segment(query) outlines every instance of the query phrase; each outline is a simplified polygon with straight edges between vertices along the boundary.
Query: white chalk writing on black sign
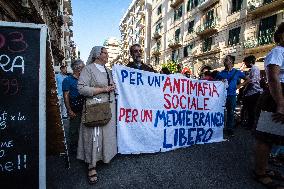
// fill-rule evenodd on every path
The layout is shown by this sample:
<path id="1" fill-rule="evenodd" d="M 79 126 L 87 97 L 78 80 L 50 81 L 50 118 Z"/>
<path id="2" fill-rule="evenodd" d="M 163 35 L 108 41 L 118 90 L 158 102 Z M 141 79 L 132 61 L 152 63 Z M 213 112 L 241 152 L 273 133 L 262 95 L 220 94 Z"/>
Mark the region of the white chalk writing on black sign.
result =
<path id="1" fill-rule="evenodd" d="M 11 160 L 0 161 L 0 172 L 9 172 L 17 170 L 26 169 L 27 167 L 26 163 L 27 161 L 27 155 L 25 154 L 17 154 L 17 159 Z M 0 130 L 3 130 L 8 129 L 7 121 L 8 122 L 25 121 L 27 117 L 20 112 L 18 112 L 14 114 L 9 114 L 5 111 L 1 112 L 0 113 Z M 8 151 L 12 151 L 14 146 L 14 141 L 11 139 L 6 140 L 2 141 L 0 139 L 0 160 L 6 157 L 6 155 L 10 152 Z"/>
<path id="2" fill-rule="evenodd" d="M 14 68 L 19 68 L 21 69 L 21 73 L 24 74 L 24 66 L 25 68 L 24 60 L 22 56 L 17 56 L 13 59 L 12 63 L 10 57 L 7 55 L 3 54 L 1 55 L 0 56 L 0 67 L 3 71 L 7 72 L 11 71 L 9 72 L 14 72 Z"/>

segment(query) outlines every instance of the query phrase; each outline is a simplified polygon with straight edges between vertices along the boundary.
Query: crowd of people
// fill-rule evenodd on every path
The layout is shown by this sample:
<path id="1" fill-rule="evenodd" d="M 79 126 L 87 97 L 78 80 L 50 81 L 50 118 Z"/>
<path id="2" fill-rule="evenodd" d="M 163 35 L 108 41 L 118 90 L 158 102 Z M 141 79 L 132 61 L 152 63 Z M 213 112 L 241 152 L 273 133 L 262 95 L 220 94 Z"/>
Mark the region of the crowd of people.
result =
<path id="1" fill-rule="evenodd" d="M 256 139 L 255 156 L 255 168 L 252 174 L 256 180 L 269 188 L 284 188 L 282 185 L 274 181 L 275 178 L 284 182 L 284 177 L 280 172 L 268 169 L 268 164 L 270 155 L 275 160 L 276 155 L 283 153 L 284 133 L 274 134 L 270 134 L 256 130 L 257 124 L 261 111 L 266 111 L 273 112 L 273 122 L 280 122 L 284 127 L 284 29 L 284 23 L 280 23 L 274 35 L 274 40 L 277 46 L 271 50 L 264 60 L 264 62 L 267 79 L 261 75 L 259 68 L 255 65 L 256 59 L 252 54 L 244 58 L 243 63 L 250 70 L 246 73 L 238 69 L 234 68 L 235 56 L 227 55 L 223 60 L 224 68 L 221 72 L 206 70 L 201 74 L 199 79 L 212 81 L 215 80 L 227 81 L 226 117 L 225 122 L 224 132 L 226 136 L 230 137 L 234 136 L 234 131 L 236 127 L 235 118 L 235 112 L 238 101 L 242 103 L 241 120 L 241 125 L 245 128 L 252 131 Z M 77 154 L 77 158 L 84 161 L 88 166 L 87 173 L 90 185 L 96 183 L 98 179 L 96 168 L 98 160 L 108 164 L 117 153 L 116 124 L 115 84 L 112 78 L 112 72 L 105 65 L 108 61 L 108 54 L 107 49 L 101 46 L 95 46 L 91 52 L 86 65 L 80 60 L 73 61 L 71 65 L 74 74 L 66 77 L 66 67 L 62 66 L 61 71 L 57 76 L 58 90 L 60 105 L 65 104 L 67 111 L 61 107 L 62 117 L 65 118 L 67 112 L 70 120 L 70 133 L 68 145 L 71 152 Z M 86 98 L 94 98 L 101 100 L 110 102 L 112 116 L 110 121 L 104 127 L 86 127 L 81 119 L 86 108 L 84 104 Z M 135 44 L 130 47 L 130 54 L 133 60 L 126 65 L 132 68 L 152 72 L 157 72 L 150 66 L 142 62 L 142 50 L 140 44 Z M 179 73 L 189 78 L 194 78 L 188 70 L 182 73 L 181 67 L 178 68 Z M 172 74 L 167 68 L 162 68 L 159 73 L 166 74 Z"/>

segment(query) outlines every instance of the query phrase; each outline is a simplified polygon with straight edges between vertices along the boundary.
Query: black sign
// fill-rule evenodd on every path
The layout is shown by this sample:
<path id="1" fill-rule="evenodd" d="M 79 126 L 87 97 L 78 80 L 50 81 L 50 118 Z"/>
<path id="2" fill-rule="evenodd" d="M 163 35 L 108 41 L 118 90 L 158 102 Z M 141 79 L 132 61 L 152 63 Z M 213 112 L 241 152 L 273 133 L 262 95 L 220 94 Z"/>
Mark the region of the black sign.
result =
<path id="1" fill-rule="evenodd" d="M 41 28 L 29 28 L 0 26 L 0 188 L 5 186 L 8 188 L 39 188 L 39 98 L 39 89 L 40 51 L 40 46 Z"/>

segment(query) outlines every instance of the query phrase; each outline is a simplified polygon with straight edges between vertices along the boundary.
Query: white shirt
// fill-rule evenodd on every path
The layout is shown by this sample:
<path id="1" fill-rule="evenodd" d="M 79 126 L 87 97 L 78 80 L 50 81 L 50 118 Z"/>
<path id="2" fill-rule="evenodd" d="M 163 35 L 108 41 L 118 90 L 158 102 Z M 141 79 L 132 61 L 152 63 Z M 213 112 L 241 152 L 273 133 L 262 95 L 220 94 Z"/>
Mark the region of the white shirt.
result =
<path id="1" fill-rule="evenodd" d="M 95 65 L 100 72 L 106 72 L 105 67 L 103 65 L 97 64 L 95 62 Z"/>
<path id="2" fill-rule="evenodd" d="M 257 93 L 262 92 L 262 88 L 260 86 L 260 71 L 257 66 L 253 65 L 252 66 L 249 73 L 250 83 L 251 83 L 247 91 L 246 92 L 245 96 L 250 96 Z"/>
<path id="3" fill-rule="evenodd" d="M 280 71 L 279 78 L 281 83 L 284 83 L 284 47 L 278 46 L 277 46 L 271 50 L 266 57 L 264 61 L 265 67 L 267 70 L 267 66 L 271 64 L 274 65 L 278 65 L 280 67 Z M 266 72 L 267 74 L 267 71 Z"/>

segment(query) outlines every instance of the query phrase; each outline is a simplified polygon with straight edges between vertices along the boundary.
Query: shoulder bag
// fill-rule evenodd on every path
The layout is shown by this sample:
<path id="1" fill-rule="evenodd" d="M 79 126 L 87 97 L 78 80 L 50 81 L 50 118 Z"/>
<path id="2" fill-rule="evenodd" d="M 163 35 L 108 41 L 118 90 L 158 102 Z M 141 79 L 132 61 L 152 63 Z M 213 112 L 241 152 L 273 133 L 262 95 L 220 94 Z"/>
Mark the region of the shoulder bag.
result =
<path id="1" fill-rule="evenodd" d="M 82 116 L 82 123 L 87 127 L 98 127 L 107 125 L 107 124 L 111 119 L 112 117 L 110 103 L 111 103 L 110 96 L 110 91 L 108 94 L 108 101 L 106 102 L 101 102 L 101 103 L 95 98 L 87 98 L 85 102 L 85 110 Z M 105 66 L 108 82 L 108 87 L 110 84 L 110 79 L 109 74 L 106 68 Z"/>

